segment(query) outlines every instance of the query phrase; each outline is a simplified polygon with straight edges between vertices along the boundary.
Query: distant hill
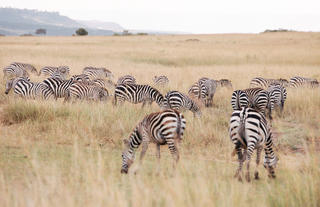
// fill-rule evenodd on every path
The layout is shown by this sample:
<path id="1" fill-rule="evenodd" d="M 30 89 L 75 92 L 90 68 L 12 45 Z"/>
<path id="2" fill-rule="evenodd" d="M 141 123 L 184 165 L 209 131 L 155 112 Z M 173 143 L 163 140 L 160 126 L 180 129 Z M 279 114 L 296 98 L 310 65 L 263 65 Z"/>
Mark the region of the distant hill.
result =
<path id="1" fill-rule="evenodd" d="M 37 29 L 46 29 L 46 35 L 53 36 L 70 36 L 75 33 L 76 30 L 81 27 L 85 28 L 88 31 L 89 35 L 113 35 L 114 33 L 121 34 L 124 30 L 128 31 L 133 34 L 141 33 L 154 34 L 188 34 L 181 32 L 149 30 L 129 30 L 124 28 L 120 25 L 116 23 L 112 22 L 108 22 L 96 20 L 74 20 L 66 16 L 60 15 L 59 12 L 52 12 L 33 10 L 27 9 L 5 8 L 0 8 L 0 35 L 25 35 L 27 34 L 34 35 Z"/>
<path id="2" fill-rule="evenodd" d="M 89 33 L 89 35 L 112 35 L 114 32 L 108 29 L 88 28 L 88 26 L 72 19 L 66 16 L 62 16 L 57 12 L 50 12 L 34 10 L 25 9 L 5 8 L 0 8 L 0 34 L 11 35 L 34 34 L 37 29 L 42 28 L 46 29 L 47 33 L 46 35 L 57 36 L 69 36 L 75 33 L 76 30 L 80 27 L 84 27 Z"/>

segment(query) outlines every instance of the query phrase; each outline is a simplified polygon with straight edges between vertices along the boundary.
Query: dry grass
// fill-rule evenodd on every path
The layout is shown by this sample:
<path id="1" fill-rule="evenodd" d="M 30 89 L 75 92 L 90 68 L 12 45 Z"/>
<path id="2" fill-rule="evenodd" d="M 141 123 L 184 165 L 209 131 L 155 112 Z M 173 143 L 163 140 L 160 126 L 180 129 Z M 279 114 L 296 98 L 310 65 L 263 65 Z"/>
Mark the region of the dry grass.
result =
<path id="1" fill-rule="evenodd" d="M 145 115 L 159 108 L 155 105 L 143 109 L 139 106 L 126 104 L 122 107 L 113 107 L 111 103 L 73 103 L 64 104 L 60 101 L 39 101 L 18 99 L 12 95 L 4 96 L 4 82 L 0 87 L 0 206 L 180 206 L 320 206 L 320 160 L 319 156 L 320 140 L 320 89 L 308 90 L 288 91 L 288 98 L 283 116 L 275 116 L 274 126 L 276 150 L 280 160 L 275 181 L 268 179 L 265 170 L 260 166 L 261 180 L 250 183 L 240 183 L 232 177 L 238 163 L 230 155 L 233 148 L 227 133 L 229 117 L 231 113 L 230 98 L 232 90 L 219 90 L 215 96 L 213 108 L 203 110 L 203 115 L 201 119 L 194 118 L 191 112 L 186 112 L 187 128 L 181 147 L 181 160 L 176 171 L 172 171 L 172 160 L 166 146 L 162 148 L 161 172 L 157 175 L 156 168 L 155 147 L 151 146 L 143 164 L 137 175 L 130 174 L 126 176 L 120 175 L 122 141 Z M 117 76 L 128 74 L 134 75 L 139 83 L 150 83 L 154 75 L 164 74 L 170 78 L 169 88 L 185 92 L 194 81 L 203 76 L 211 77 L 217 79 L 226 78 L 231 79 L 235 88 L 246 88 L 251 78 L 258 76 L 289 78 L 296 75 L 311 77 L 320 79 L 320 33 L 282 33 L 280 34 L 235 35 L 161 36 L 99 37 L 0 37 L 0 68 L 14 61 L 29 62 L 39 68 L 46 65 L 69 65 L 73 74 L 80 73 L 83 67 L 91 65 L 108 67 Z M 185 41 L 189 39 L 199 39 L 200 41 Z M 32 80 L 41 80 L 38 76 Z"/>

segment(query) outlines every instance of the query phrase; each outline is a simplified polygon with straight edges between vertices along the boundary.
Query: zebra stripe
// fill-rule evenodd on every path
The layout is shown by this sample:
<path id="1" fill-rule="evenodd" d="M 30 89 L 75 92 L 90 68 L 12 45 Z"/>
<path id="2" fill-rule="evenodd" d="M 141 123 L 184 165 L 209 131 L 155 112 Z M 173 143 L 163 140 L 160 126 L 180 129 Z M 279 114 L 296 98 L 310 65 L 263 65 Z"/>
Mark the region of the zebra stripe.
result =
<path id="1" fill-rule="evenodd" d="M 24 63 L 15 62 L 11 63 L 11 66 L 18 68 L 20 68 L 28 72 L 30 72 L 36 75 L 38 74 L 37 70 L 33 65 L 25 63 Z"/>
<path id="2" fill-rule="evenodd" d="M 210 79 L 205 77 L 201 78 L 196 83 L 192 85 L 188 92 L 189 96 L 193 98 L 196 98 L 200 100 L 204 103 L 206 107 L 211 106 L 212 106 L 212 101 L 214 94 L 216 90 L 217 85 L 215 81 L 215 80 Z"/>
<path id="3" fill-rule="evenodd" d="M 163 108 L 168 109 L 174 109 L 180 111 L 189 110 L 191 111 L 196 115 L 200 117 L 201 116 L 201 112 L 200 109 L 196 103 L 186 95 L 177 91 L 170 91 L 165 95 L 163 103 Z"/>
<path id="4" fill-rule="evenodd" d="M 198 98 L 203 102 L 206 107 L 211 107 L 212 105 L 213 99 L 217 86 L 217 84 L 215 80 L 210 79 L 203 82 L 198 82 L 199 87 L 200 89 L 199 96 Z"/>
<path id="5" fill-rule="evenodd" d="M 68 90 L 68 92 L 65 98 L 65 101 L 69 101 L 71 99 L 89 100 L 100 101 L 106 101 L 109 95 L 108 90 L 104 88 L 96 85 L 97 84 L 92 84 L 85 82 L 73 82 L 70 86 Z"/>
<path id="6" fill-rule="evenodd" d="M 23 68 L 17 67 L 13 65 L 10 65 L 4 68 L 3 69 L 4 79 L 11 78 L 25 77 L 29 77 L 29 73 L 25 70 Z"/>
<path id="7" fill-rule="evenodd" d="M 287 93 L 286 88 L 279 84 L 272 84 L 268 87 L 267 91 L 269 92 L 269 96 L 270 100 L 268 106 L 269 113 L 273 113 L 272 112 L 275 108 L 280 107 L 280 112 L 282 113 L 284 106 L 284 102 L 285 102 L 287 97 Z"/>
<path id="8" fill-rule="evenodd" d="M 91 67 L 91 66 L 89 67 L 85 67 L 83 70 L 83 74 L 85 74 L 89 76 L 90 80 L 100 79 L 111 78 L 113 77 L 113 75 L 110 70 L 107 69 L 103 67 L 99 68 L 95 67 Z"/>
<path id="9" fill-rule="evenodd" d="M 165 110 L 165 111 L 154 113 L 148 115 L 139 123 L 131 134 L 128 139 L 124 139 L 125 148 L 122 154 L 122 162 L 121 173 L 127 173 L 131 165 L 134 161 L 135 153 L 136 149 L 142 144 L 142 150 L 140 156 L 140 161 L 142 161 L 145 154 L 147 150 L 148 144 L 151 142 L 156 144 L 157 148 L 157 157 L 160 161 L 160 145 L 164 145 L 167 144 L 176 164 L 179 159 L 179 152 L 177 146 L 177 141 L 182 140 L 183 135 L 186 125 L 186 120 L 182 114 L 175 110 Z"/>
<path id="10" fill-rule="evenodd" d="M 231 103 L 233 110 L 238 110 L 242 107 L 249 107 L 254 108 L 261 113 L 266 114 L 266 110 L 268 106 L 270 100 L 268 91 L 265 90 L 261 88 L 248 88 L 250 89 L 241 90 L 237 90 L 233 92 L 231 100 Z M 269 118 L 272 119 L 271 114 L 269 114 Z"/>
<path id="11" fill-rule="evenodd" d="M 31 99 L 41 98 L 46 100 L 53 96 L 53 94 L 49 87 L 46 84 L 42 83 L 38 83 L 30 82 L 30 79 L 21 77 L 15 79 L 7 80 L 5 94 L 8 94 L 12 87 L 13 89 L 14 87 L 14 93 L 20 96 L 21 97 Z"/>
<path id="12" fill-rule="evenodd" d="M 150 105 L 154 100 L 161 108 L 163 104 L 163 96 L 159 91 L 152 87 L 148 85 L 144 85 L 126 84 L 121 84 L 116 86 L 115 91 L 114 100 L 114 104 L 117 105 L 117 102 L 123 103 L 121 102 L 127 101 L 136 104 L 143 102 L 142 108 L 148 101 Z"/>
<path id="13" fill-rule="evenodd" d="M 72 78 L 68 80 L 62 80 L 58 78 L 50 78 L 46 79 L 42 82 L 45 84 L 50 88 L 54 95 L 55 99 L 60 98 L 67 97 L 69 88 L 71 85 L 75 80 Z"/>
<path id="14" fill-rule="evenodd" d="M 136 80 L 133 76 L 129 75 L 124 75 L 126 76 L 122 76 L 118 79 L 117 84 L 136 84 Z"/>
<path id="15" fill-rule="evenodd" d="M 302 77 L 294 77 L 290 79 L 290 87 L 293 88 L 307 87 L 314 88 L 319 87 L 319 82 L 315 79 L 308 78 Z"/>
<path id="16" fill-rule="evenodd" d="M 265 89 L 269 87 L 269 85 L 274 84 L 280 84 L 284 86 L 288 86 L 289 83 L 288 80 L 280 78 L 281 79 L 267 79 L 260 77 L 255 77 L 257 78 L 253 78 L 250 83 L 250 88 L 255 88 L 259 87 Z"/>
<path id="17" fill-rule="evenodd" d="M 275 178 L 275 173 L 274 169 L 278 160 L 273 151 L 272 144 L 272 135 L 271 131 L 263 114 L 261 114 L 257 111 L 251 108 L 244 107 L 239 110 L 235 110 L 231 115 L 229 131 L 230 138 L 235 146 L 235 148 L 232 154 L 237 153 L 238 157 L 239 165 L 235 175 L 240 180 L 242 180 L 241 175 L 242 168 L 243 162 L 247 161 L 247 168 L 246 177 L 247 181 L 250 181 L 250 174 L 249 172 L 251 156 L 252 156 L 254 149 L 257 149 L 257 157 L 256 162 L 257 166 L 259 165 L 261 152 L 264 147 L 265 153 L 264 166 L 266 167 L 269 173 L 269 177 Z M 256 167 L 255 174 L 255 179 L 259 179 L 259 173 Z"/>
<path id="18" fill-rule="evenodd" d="M 68 66 L 57 66 L 59 67 L 51 66 L 46 66 L 42 68 L 41 69 L 39 72 L 39 76 L 42 75 L 49 76 L 53 77 L 54 74 L 59 73 L 64 75 L 65 77 L 69 75 L 70 70 Z"/>
<path id="19" fill-rule="evenodd" d="M 162 75 L 160 76 L 154 76 L 153 80 L 154 84 L 154 85 L 158 86 L 163 87 L 167 86 L 169 84 L 169 80 L 166 76 Z"/>

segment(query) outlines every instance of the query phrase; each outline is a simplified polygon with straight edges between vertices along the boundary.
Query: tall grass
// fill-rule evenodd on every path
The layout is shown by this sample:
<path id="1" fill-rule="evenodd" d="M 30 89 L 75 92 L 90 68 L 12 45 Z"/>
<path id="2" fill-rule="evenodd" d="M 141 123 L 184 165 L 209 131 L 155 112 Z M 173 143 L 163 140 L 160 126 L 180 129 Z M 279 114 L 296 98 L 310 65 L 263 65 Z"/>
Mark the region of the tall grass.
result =
<path id="1" fill-rule="evenodd" d="M 136 125 L 144 116 L 159 109 L 156 104 L 142 109 L 141 105 L 125 104 L 121 107 L 114 107 L 110 102 L 104 103 L 78 102 L 65 104 L 61 101 L 22 100 L 12 95 L 4 95 L 4 84 L 0 84 L 0 206 L 190 206 L 319 206 L 320 200 L 320 135 L 320 89 L 288 90 L 288 96 L 283 115 L 274 113 L 273 130 L 276 153 L 280 159 L 276 172 L 277 178 L 273 180 L 269 179 L 265 169 L 260 165 L 261 180 L 241 183 L 233 178 L 237 165 L 236 157 L 231 157 L 233 146 L 228 135 L 228 128 L 231 111 L 230 98 L 232 90 L 222 89 L 216 92 L 213 108 L 203 109 L 201 119 L 193 117 L 192 113 L 188 111 L 184 112 L 187 122 L 185 135 L 179 147 L 182 157 L 175 171 L 172 167 L 172 159 L 167 146 L 161 147 L 160 172 L 157 172 L 157 163 L 154 146 L 150 145 L 146 158 L 136 174 L 120 175 L 121 163 L 122 139 L 127 138 Z M 161 89 L 162 93 L 174 89 L 185 93 L 195 80 L 203 76 L 211 77 L 215 79 L 226 78 L 231 79 L 235 90 L 248 87 L 250 79 L 257 76 L 290 78 L 295 75 L 320 78 L 318 58 L 320 54 L 319 33 L 290 33 L 286 34 L 238 35 L 169 36 L 117 37 L 34 37 L 28 38 L 6 37 L 0 39 L 0 66 L 4 66 L 13 61 L 31 62 L 38 67 L 46 65 L 69 65 L 73 74 L 81 73 L 82 67 L 90 65 L 104 66 L 110 69 L 117 77 L 124 74 L 133 74 L 140 83 L 150 83 L 154 75 L 164 74 L 169 77 L 170 83 L 168 89 Z M 200 42 L 185 42 L 191 38 L 198 38 Z M 31 76 L 32 81 L 40 81 L 41 77 Z M 310 51 L 305 48 L 308 44 L 315 45 Z M 140 159 L 137 153 L 136 163 Z"/>

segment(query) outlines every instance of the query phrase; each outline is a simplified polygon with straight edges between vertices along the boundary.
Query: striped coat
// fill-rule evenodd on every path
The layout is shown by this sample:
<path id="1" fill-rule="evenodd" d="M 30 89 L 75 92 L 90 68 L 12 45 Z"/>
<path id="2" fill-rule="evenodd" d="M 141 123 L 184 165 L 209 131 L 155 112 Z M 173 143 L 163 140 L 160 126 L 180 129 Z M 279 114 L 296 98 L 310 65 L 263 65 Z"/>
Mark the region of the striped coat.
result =
<path id="1" fill-rule="evenodd" d="M 147 150 L 149 143 L 154 143 L 157 147 L 157 158 L 160 159 L 160 145 L 168 145 L 170 151 L 176 163 L 178 162 L 179 158 L 179 152 L 177 147 L 177 143 L 182 139 L 183 135 L 186 125 L 186 121 L 183 115 L 177 111 L 173 110 L 167 110 L 159 112 L 153 113 L 148 115 L 140 122 L 138 124 L 130 135 L 128 139 L 124 139 L 124 144 L 125 146 L 122 155 L 122 162 L 121 173 L 127 173 L 130 167 L 134 161 L 135 156 L 135 152 L 142 143 L 142 150 L 140 156 L 140 161 L 142 161 Z"/>
<path id="2" fill-rule="evenodd" d="M 267 169 L 270 177 L 275 178 L 275 173 L 274 169 L 278 160 L 273 151 L 273 147 L 272 136 L 271 130 L 264 115 L 255 110 L 251 108 L 244 107 L 239 110 L 235 110 L 231 115 L 229 131 L 230 138 L 233 143 L 235 147 L 233 154 L 237 154 L 238 156 L 239 166 L 234 177 L 238 177 L 239 180 L 242 180 L 241 176 L 242 166 L 245 161 L 247 162 L 247 167 L 246 177 L 247 181 L 250 181 L 250 170 L 249 172 L 250 162 L 251 158 L 255 149 L 257 150 L 257 158 L 256 162 L 257 166 L 259 165 L 261 152 L 264 147 L 265 153 L 264 165 Z M 257 168 L 255 174 L 255 178 L 258 179 L 259 175 Z"/>

